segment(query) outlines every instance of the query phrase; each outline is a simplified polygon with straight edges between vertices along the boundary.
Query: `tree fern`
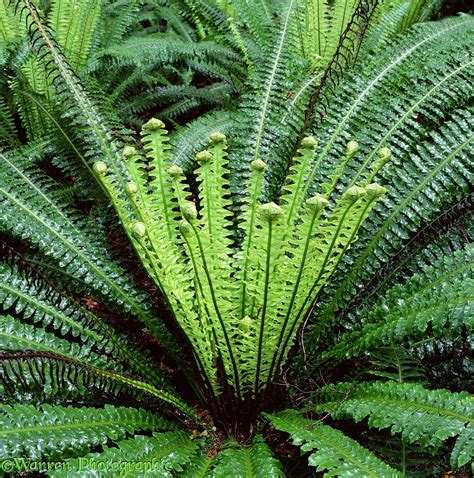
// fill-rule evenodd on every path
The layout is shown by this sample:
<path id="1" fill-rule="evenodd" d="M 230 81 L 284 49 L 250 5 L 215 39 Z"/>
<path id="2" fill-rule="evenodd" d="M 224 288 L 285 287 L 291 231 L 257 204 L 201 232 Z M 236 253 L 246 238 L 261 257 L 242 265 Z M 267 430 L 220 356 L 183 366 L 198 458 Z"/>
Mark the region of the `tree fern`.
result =
<path id="1" fill-rule="evenodd" d="M 238 395 L 242 393 L 239 374 L 248 375 L 248 371 L 239 371 L 239 367 L 248 367 L 249 353 L 255 349 L 255 393 L 277 373 L 316 291 L 326 282 L 375 202 L 386 191 L 375 183 L 351 188 L 337 201 L 333 211 L 316 228 L 315 221 L 327 199 L 319 195 L 305 203 L 304 196 L 295 196 L 293 204 L 288 198 L 296 193 L 290 186 L 281 200 L 289 205 L 288 223 L 284 228 L 280 219 L 286 211 L 273 203 L 260 205 L 263 184 L 251 186 L 248 210 L 242 229 L 248 238 L 243 254 L 238 253 L 232 269 L 224 260 L 236 252 L 230 247 L 230 203 L 227 198 L 225 136 L 218 133 L 210 137 L 210 149 L 197 154 L 196 159 L 201 165 L 197 172 L 200 207 L 199 214 L 194 204 L 186 200 L 186 192 L 183 188 L 180 168 L 172 166 L 162 122 L 152 119 L 144 126 L 143 142 L 149 153 L 151 172 L 144 176 L 137 153 L 131 150 L 126 151 L 131 176 L 136 182 L 129 184 L 127 190 L 136 203 L 137 216 L 131 218 L 127 209 L 118 209 L 124 227 L 129 229 L 139 255 L 168 302 L 186 333 L 196 345 L 195 352 L 214 388 L 217 380 L 210 361 L 217 349 L 227 377 Z M 290 174 L 290 180 L 298 185 L 314 155 L 315 141 L 309 138 L 303 142 L 303 147 Z M 111 197 L 116 194 L 114 177 L 100 161 L 94 167 Z M 236 326 L 235 306 L 241 303 L 239 320 L 255 331 L 245 338 Z M 263 342 L 269 344 L 276 339 L 274 355 L 263 351 Z M 286 310 L 281 293 L 290 294 L 293 289 L 293 298 Z M 303 283 L 305 267 L 318 275 Z M 194 283 L 197 287 L 195 299 L 197 310 L 190 300 L 194 293 L 188 287 Z M 202 335 L 203 328 L 211 327 L 212 333 L 207 339 Z M 188 260 L 184 259 L 179 245 L 184 241 Z M 258 175 L 262 168 L 253 162 L 254 174 Z M 282 290 L 283 279 L 278 279 L 280 272 L 289 284 Z M 239 365 L 236 358 L 237 346 L 243 363 Z M 180 216 L 185 221 L 178 230 L 177 220 Z M 293 225 L 298 218 L 303 218 L 303 224 Z M 177 213 L 176 205 L 180 205 L 181 213 Z M 191 270 L 184 265 L 189 261 Z M 206 339 L 208 350 L 203 349 Z M 325 193 L 330 197 L 331 188 Z M 234 269 L 239 274 L 234 278 Z"/>

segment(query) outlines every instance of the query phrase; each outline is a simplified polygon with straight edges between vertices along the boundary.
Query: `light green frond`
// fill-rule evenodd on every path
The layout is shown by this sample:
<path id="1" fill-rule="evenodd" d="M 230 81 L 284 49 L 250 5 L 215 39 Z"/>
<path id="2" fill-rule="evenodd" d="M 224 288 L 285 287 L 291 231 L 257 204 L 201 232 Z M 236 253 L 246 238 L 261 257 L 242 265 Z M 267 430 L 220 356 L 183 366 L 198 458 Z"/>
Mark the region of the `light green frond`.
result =
<path id="1" fill-rule="evenodd" d="M 231 445 L 219 454 L 217 463 L 210 476 L 217 478 L 226 478 L 230 476 L 241 476 L 247 478 L 283 478 L 284 476 L 282 467 L 278 460 L 274 457 L 272 452 L 259 434 L 253 440 L 251 445 L 247 447 L 238 446 L 237 444 Z"/>
<path id="2" fill-rule="evenodd" d="M 19 34 L 18 18 L 14 12 L 14 7 L 10 5 L 8 0 L 2 0 L 0 3 L 0 41 L 7 43 L 18 38 Z"/>
<path id="3" fill-rule="evenodd" d="M 80 71 L 88 59 L 93 41 L 93 37 L 99 21 L 101 13 L 101 2 L 97 0 L 83 0 L 79 1 L 65 0 L 55 0 L 51 2 L 51 9 L 48 15 L 48 21 L 49 25 L 55 33 L 55 38 L 61 46 L 72 67 Z"/>

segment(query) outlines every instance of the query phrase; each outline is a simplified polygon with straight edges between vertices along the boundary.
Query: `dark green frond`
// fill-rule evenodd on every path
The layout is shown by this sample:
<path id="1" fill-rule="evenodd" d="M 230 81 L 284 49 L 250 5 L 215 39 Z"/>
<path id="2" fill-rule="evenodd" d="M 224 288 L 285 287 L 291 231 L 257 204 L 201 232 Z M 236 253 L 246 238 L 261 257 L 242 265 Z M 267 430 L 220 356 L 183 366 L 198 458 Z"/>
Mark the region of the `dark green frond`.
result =
<path id="1" fill-rule="evenodd" d="M 290 434 L 293 444 L 301 447 L 302 452 L 311 452 L 308 458 L 309 465 L 316 467 L 319 472 L 326 472 L 327 476 L 337 476 L 343 478 L 360 477 L 381 478 L 398 478 L 404 475 L 387 465 L 370 452 L 355 441 L 336 429 L 311 420 L 305 419 L 296 410 L 288 410 L 274 415 L 266 415 L 274 427 L 279 430 Z"/>
<path id="2" fill-rule="evenodd" d="M 326 325 L 331 324 L 339 307 L 347 307 L 349 301 L 363 293 L 363 284 L 367 283 L 428 223 L 453 203 L 464 197 L 470 188 L 469 158 L 472 153 L 472 113 L 464 105 L 472 93 L 471 71 L 474 66 L 466 51 L 474 30 L 472 19 L 467 17 L 446 21 L 435 27 L 429 24 L 419 27 L 406 42 L 404 50 L 397 46 L 389 56 L 380 60 L 376 68 L 372 65 L 364 73 L 342 85 L 327 122 L 320 128 L 319 135 L 324 145 L 318 159 L 313 190 L 339 167 L 339 161 L 328 150 L 333 147 L 342 155 L 348 138 L 361 135 L 361 151 L 365 151 L 364 160 L 358 155 L 348 162 L 341 184 L 353 184 L 365 175 L 361 169 L 379 160 L 377 153 L 384 146 L 389 146 L 392 153 L 391 166 L 383 169 L 380 174 L 389 192 L 372 217 L 361 229 L 358 244 L 341 263 L 338 274 L 318 306 L 319 324 L 310 332 L 316 337 Z M 441 34 L 445 41 L 438 42 Z"/>
<path id="3" fill-rule="evenodd" d="M 342 335 L 334 348 L 322 354 L 321 359 L 342 360 L 364 353 L 374 348 L 402 342 L 408 338 L 413 342 L 431 337 L 456 336 L 464 329 L 470 334 L 474 326 L 474 278 L 473 247 L 469 244 L 464 250 L 458 250 L 455 254 L 439 258 L 433 266 L 426 267 L 423 272 L 412 276 L 404 285 L 398 285 L 388 290 L 380 300 L 371 308 L 366 307 L 361 310 L 360 321 L 361 327 Z"/>
<path id="4" fill-rule="evenodd" d="M 44 352 L 50 352 L 62 355 L 71 359 L 83 361 L 92 365 L 113 370 L 120 370 L 121 368 L 115 362 L 110 360 L 104 355 L 100 355 L 91 351 L 89 347 L 80 345 L 57 337 L 41 328 L 37 328 L 31 325 L 23 324 L 9 316 L 0 316 L 1 331 L 0 334 L 0 350 L 6 351 L 13 350 L 32 350 Z"/>
<path id="5" fill-rule="evenodd" d="M 62 471 L 50 471 L 47 475 L 56 478 L 81 478 L 97 476 L 92 464 L 94 462 L 110 462 L 116 465 L 100 472 L 100 476 L 114 478 L 131 474 L 141 476 L 171 476 L 171 472 L 178 473 L 183 472 L 183 467 L 192 461 L 198 447 L 197 443 L 189 438 L 188 433 L 175 431 L 175 432 L 154 433 L 151 437 L 137 435 L 131 439 L 117 442 L 116 447 L 104 447 L 103 453 L 91 453 L 81 458 L 72 460 L 66 460 Z"/>
<path id="6" fill-rule="evenodd" d="M 72 456 L 86 452 L 90 447 L 104 444 L 110 439 L 117 441 L 124 439 L 127 435 L 146 430 L 170 430 L 176 426 L 160 417 L 144 410 L 107 405 L 103 408 L 68 407 L 43 405 L 39 408 L 29 405 L 22 405 L 18 404 L 13 406 L 3 404 L 0 416 L 0 446 L 2 459 L 27 457 L 34 460 Z"/>
<path id="7" fill-rule="evenodd" d="M 27 174 L 14 164 L 13 160 L 4 155 L 0 155 L 0 169 L 3 173 L 0 179 L 0 198 L 3 204 L 1 228 L 38 246 L 44 254 L 53 258 L 67 271 L 84 281 L 105 296 L 113 296 L 116 302 L 141 319 L 149 327 L 157 331 L 161 328 L 164 332 L 163 338 L 167 340 L 163 325 L 144 306 L 144 296 L 136 291 L 131 285 L 123 270 L 104 257 L 105 251 L 102 245 L 95 245 L 91 229 L 87 235 L 72 219 L 69 208 L 63 208 L 47 194 L 54 191 L 50 182 L 40 175 L 34 180 L 33 169 L 29 169 Z"/>
<path id="8" fill-rule="evenodd" d="M 417 384 L 389 382 L 374 382 L 357 384 L 340 384 L 326 388 L 330 394 L 334 393 L 332 400 L 317 406 L 317 411 L 330 413 L 336 419 L 349 417 L 358 422 L 368 418 L 368 426 L 380 429 L 390 428 L 392 434 L 399 433 L 409 442 L 416 442 L 425 447 L 438 447 L 443 442 L 456 436 L 456 441 L 451 457 L 451 463 L 454 468 L 460 467 L 471 461 L 474 454 L 474 446 L 472 426 L 474 422 L 474 401 L 472 395 L 465 393 L 453 393 L 447 390 L 428 390 Z M 339 401 L 336 395 L 348 393 L 344 400 Z"/>

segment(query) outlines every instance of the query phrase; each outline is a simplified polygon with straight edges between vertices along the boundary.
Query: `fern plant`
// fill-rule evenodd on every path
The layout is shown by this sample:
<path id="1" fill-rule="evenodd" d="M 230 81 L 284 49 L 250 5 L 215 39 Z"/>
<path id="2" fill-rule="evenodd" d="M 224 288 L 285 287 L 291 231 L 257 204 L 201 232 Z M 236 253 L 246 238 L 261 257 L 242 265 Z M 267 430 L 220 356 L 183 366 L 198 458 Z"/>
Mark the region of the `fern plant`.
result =
<path id="1" fill-rule="evenodd" d="M 235 57 L 204 43 L 214 36 L 227 52 L 239 51 L 248 76 L 242 79 L 242 98 L 226 110 L 208 113 L 177 132 L 170 132 L 161 118 L 149 118 L 135 135 L 125 130 L 110 105 L 93 100 L 88 91 L 101 91 L 76 72 L 86 67 L 95 36 L 67 9 L 73 2 L 44 3 L 45 10 L 58 13 L 46 22 L 35 3 L 25 0 L 2 6 L 9 15 L 1 35 L 10 42 L 12 21 L 26 24 L 36 56 L 8 57 L 11 87 L 25 99 L 20 117 L 10 124 L 9 147 L 0 153 L 0 306 L 1 470 L 7 473 L 54 476 L 342 476 L 394 477 L 467 469 L 474 454 L 472 434 L 473 404 L 465 376 L 441 389 L 430 366 L 434 346 L 448 348 L 472 341 L 472 153 L 472 17 L 466 16 L 408 27 L 432 9 L 431 2 L 377 6 L 371 2 L 270 2 L 222 1 L 132 2 L 123 21 L 106 26 L 115 40 L 138 18 L 141 31 L 120 52 L 109 49 L 107 55 L 135 65 L 134 46 L 150 44 L 140 59 L 160 48 L 153 36 L 165 18 L 170 30 L 196 40 L 203 57 L 221 51 L 224 64 Z M 18 87 L 18 67 L 45 81 L 37 89 L 27 82 Z M 162 58 L 185 54 L 162 43 Z M 78 2 L 95 18 L 98 3 Z M 27 137 L 15 137 L 16 123 L 22 123 Z"/>

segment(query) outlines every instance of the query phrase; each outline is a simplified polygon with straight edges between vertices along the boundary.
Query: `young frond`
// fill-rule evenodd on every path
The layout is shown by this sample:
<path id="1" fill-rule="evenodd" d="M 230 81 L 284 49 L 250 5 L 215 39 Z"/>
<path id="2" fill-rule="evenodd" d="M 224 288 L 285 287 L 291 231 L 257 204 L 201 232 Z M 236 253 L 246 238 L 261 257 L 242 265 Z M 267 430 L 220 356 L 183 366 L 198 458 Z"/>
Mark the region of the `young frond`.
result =
<path id="1" fill-rule="evenodd" d="M 374 176 L 388 159 L 390 153 L 384 150 L 359 185 L 351 187 L 339 197 L 334 197 L 337 182 L 348 160 L 358 152 L 356 141 L 350 142 L 341 166 L 321 194 L 307 199 L 304 193 L 307 186 L 308 171 L 314 166 L 317 144 L 314 138 L 305 138 L 288 176 L 288 183 L 280 199 L 281 207 L 274 203 L 262 204 L 265 164 L 260 160 L 253 161 L 239 224 L 243 237 L 242 245 L 233 243 L 232 231 L 235 227 L 231 210 L 232 205 L 228 180 L 226 136 L 221 133 L 210 135 L 208 149 L 196 154 L 196 197 L 187 189 L 181 167 L 174 165 L 164 125 L 160 120 L 152 119 L 143 126 L 142 139 L 147 158 L 146 163 L 134 148 L 126 148 L 124 154 L 132 183 L 127 185 L 127 193 L 134 203 L 138 215 L 131 215 L 126 207 L 117 210 L 148 272 L 162 292 L 179 323 L 193 344 L 195 356 L 215 392 L 219 391 L 217 373 L 212 364 L 217 361 L 222 363 L 227 382 L 232 385 L 236 393 L 260 393 L 280 371 L 314 297 L 327 282 L 354 239 L 362 223 L 378 200 L 385 194 L 385 189 L 372 181 Z M 115 186 L 118 182 L 103 162 L 94 164 L 94 170 L 116 205 L 120 204 Z"/>

